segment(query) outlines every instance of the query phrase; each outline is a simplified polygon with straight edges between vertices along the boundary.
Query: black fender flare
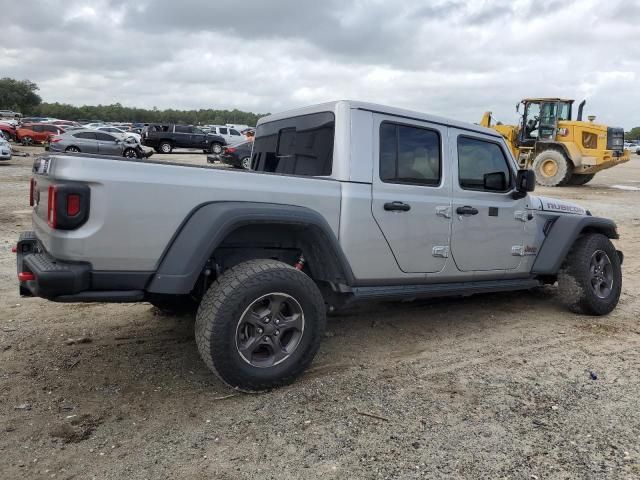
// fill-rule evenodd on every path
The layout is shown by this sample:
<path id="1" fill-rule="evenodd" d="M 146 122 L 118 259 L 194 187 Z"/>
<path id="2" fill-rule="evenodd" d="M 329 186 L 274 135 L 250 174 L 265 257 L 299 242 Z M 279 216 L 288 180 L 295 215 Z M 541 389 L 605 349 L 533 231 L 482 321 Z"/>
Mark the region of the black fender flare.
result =
<path id="1" fill-rule="evenodd" d="M 552 222 L 531 270 L 533 274 L 542 275 L 554 275 L 558 272 L 572 245 L 581 234 L 587 232 L 594 232 L 601 233 L 611 239 L 619 238 L 614 220 L 599 217 L 572 215 L 549 215 L 541 214 L 547 218 L 547 222 Z"/>
<path id="2" fill-rule="evenodd" d="M 146 291 L 163 294 L 188 294 L 193 289 L 198 278 L 213 252 L 231 232 L 242 226 L 253 224 L 294 225 L 311 229 L 317 240 L 313 246 L 323 258 L 323 268 L 333 276 L 335 282 L 353 284 L 353 273 L 333 231 L 322 215 L 309 208 L 297 206 L 265 203 L 228 201 L 205 203 L 195 208 L 175 233 L 160 261 L 156 271 Z"/>

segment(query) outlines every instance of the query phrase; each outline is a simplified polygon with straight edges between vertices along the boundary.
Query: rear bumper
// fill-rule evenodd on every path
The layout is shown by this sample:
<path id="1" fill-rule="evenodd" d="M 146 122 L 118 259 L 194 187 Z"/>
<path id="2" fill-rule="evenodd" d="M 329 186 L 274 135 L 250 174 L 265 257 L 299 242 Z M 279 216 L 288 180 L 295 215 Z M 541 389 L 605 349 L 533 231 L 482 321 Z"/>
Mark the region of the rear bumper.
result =
<path id="1" fill-rule="evenodd" d="M 148 272 L 132 272 L 125 274 L 93 271 L 90 262 L 68 262 L 57 259 L 45 251 L 34 232 L 21 232 L 16 249 L 16 260 L 19 283 L 19 291 L 21 296 L 36 296 L 59 302 L 134 302 L 143 301 L 145 297 L 144 287 L 152 274 Z"/>

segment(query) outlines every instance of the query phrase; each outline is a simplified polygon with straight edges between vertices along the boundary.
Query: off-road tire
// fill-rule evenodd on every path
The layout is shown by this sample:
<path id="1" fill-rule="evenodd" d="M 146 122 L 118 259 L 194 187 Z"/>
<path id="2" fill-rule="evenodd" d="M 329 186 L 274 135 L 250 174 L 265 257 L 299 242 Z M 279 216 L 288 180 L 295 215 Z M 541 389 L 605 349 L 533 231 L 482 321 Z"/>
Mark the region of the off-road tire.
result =
<path id="1" fill-rule="evenodd" d="M 196 316 L 195 329 L 196 342 L 200 355 L 209 369 L 228 385 L 242 391 L 260 391 L 288 384 L 298 377 L 311 363 L 319 347 L 326 323 L 326 311 L 323 297 L 313 280 L 305 274 L 285 263 L 273 260 L 258 259 L 245 262 L 232 267 L 213 283 L 203 297 Z M 237 328 L 243 314 L 252 303 L 263 296 L 274 292 L 278 292 L 291 296 L 300 304 L 304 317 L 304 330 L 295 350 L 280 363 L 267 367 L 256 367 L 243 359 L 236 345 Z"/>
<path id="2" fill-rule="evenodd" d="M 162 141 L 158 146 L 158 153 L 168 154 L 172 152 L 173 148 L 173 146 L 171 142 L 167 141 Z"/>
<path id="3" fill-rule="evenodd" d="M 544 186 L 561 186 L 567 184 L 573 173 L 573 165 L 569 159 L 560 151 L 553 149 L 548 149 L 541 152 L 534 158 L 532 167 L 535 173 L 537 183 Z M 553 168 L 546 168 L 551 165 Z"/>
<path id="4" fill-rule="evenodd" d="M 586 184 L 594 178 L 595 174 L 581 174 L 579 175 L 575 174 L 568 180 L 568 185 L 575 185 L 577 186 Z"/>
<path id="5" fill-rule="evenodd" d="M 195 314 L 198 307 L 198 303 L 195 299 L 188 295 L 153 295 L 146 300 L 164 314 L 169 315 Z"/>
<path id="6" fill-rule="evenodd" d="M 621 263 L 615 248 L 611 241 L 605 235 L 597 233 L 587 233 L 578 238 L 570 250 L 558 274 L 558 288 L 560 297 L 572 312 L 598 316 L 605 315 L 611 312 L 617 305 L 620 295 L 622 282 Z M 591 285 L 592 274 L 590 268 L 590 262 L 594 254 L 599 251 L 605 252 L 610 261 L 612 269 L 613 285 L 610 292 L 606 298 L 601 298 L 597 296 Z"/>
<path id="7" fill-rule="evenodd" d="M 218 155 L 222 153 L 223 149 L 223 145 L 221 143 L 217 142 L 212 142 L 209 148 L 209 153 Z"/>

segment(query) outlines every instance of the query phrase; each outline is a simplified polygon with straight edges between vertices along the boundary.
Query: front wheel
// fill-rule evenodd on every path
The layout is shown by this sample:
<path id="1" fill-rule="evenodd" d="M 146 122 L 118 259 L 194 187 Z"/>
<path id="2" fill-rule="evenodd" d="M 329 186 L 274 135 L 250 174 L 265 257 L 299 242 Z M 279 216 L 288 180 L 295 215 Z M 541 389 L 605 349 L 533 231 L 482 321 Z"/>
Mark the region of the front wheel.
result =
<path id="1" fill-rule="evenodd" d="M 216 142 L 212 142 L 214 143 L 211 143 L 209 151 L 210 153 L 218 155 L 222 153 L 222 150 L 223 148 L 221 144 Z"/>
<path id="2" fill-rule="evenodd" d="M 27 146 L 32 145 L 34 142 L 32 137 L 28 136 L 25 136 L 21 138 L 21 141 L 22 145 Z"/>
<path id="3" fill-rule="evenodd" d="M 206 364 L 222 381 L 235 388 L 247 391 L 259 391 L 290 383 L 308 367 L 317 352 L 326 324 L 326 316 L 324 300 L 318 288 L 311 278 L 287 264 L 272 260 L 251 260 L 232 267 L 213 283 L 202 299 L 196 318 L 195 333 L 199 353 Z"/>
<path id="4" fill-rule="evenodd" d="M 129 148 L 124 151 L 123 156 L 127 158 L 138 158 L 138 155 L 135 149 L 131 148 Z"/>
<path id="5" fill-rule="evenodd" d="M 622 281 L 621 260 L 612 242 L 604 235 L 597 233 L 588 233 L 578 238 L 572 247 L 558 275 L 558 286 L 560 295 L 571 311 L 591 315 L 605 315 L 611 312 L 616 306 L 620 297 Z"/>
<path id="6" fill-rule="evenodd" d="M 65 149 L 65 152 L 72 153 L 79 153 L 80 151 L 81 150 L 77 147 L 73 146 L 70 146 Z"/>

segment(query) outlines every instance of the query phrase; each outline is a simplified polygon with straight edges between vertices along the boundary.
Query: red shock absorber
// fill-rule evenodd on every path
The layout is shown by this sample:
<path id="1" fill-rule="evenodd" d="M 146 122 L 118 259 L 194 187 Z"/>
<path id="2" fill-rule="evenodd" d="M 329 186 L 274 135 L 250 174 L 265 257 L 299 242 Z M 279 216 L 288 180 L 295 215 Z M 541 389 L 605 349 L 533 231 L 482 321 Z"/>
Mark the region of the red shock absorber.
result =
<path id="1" fill-rule="evenodd" d="M 297 270 L 303 270 L 306 261 L 303 255 L 301 253 L 300 255 L 297 262 L 294 266 Z"/>

